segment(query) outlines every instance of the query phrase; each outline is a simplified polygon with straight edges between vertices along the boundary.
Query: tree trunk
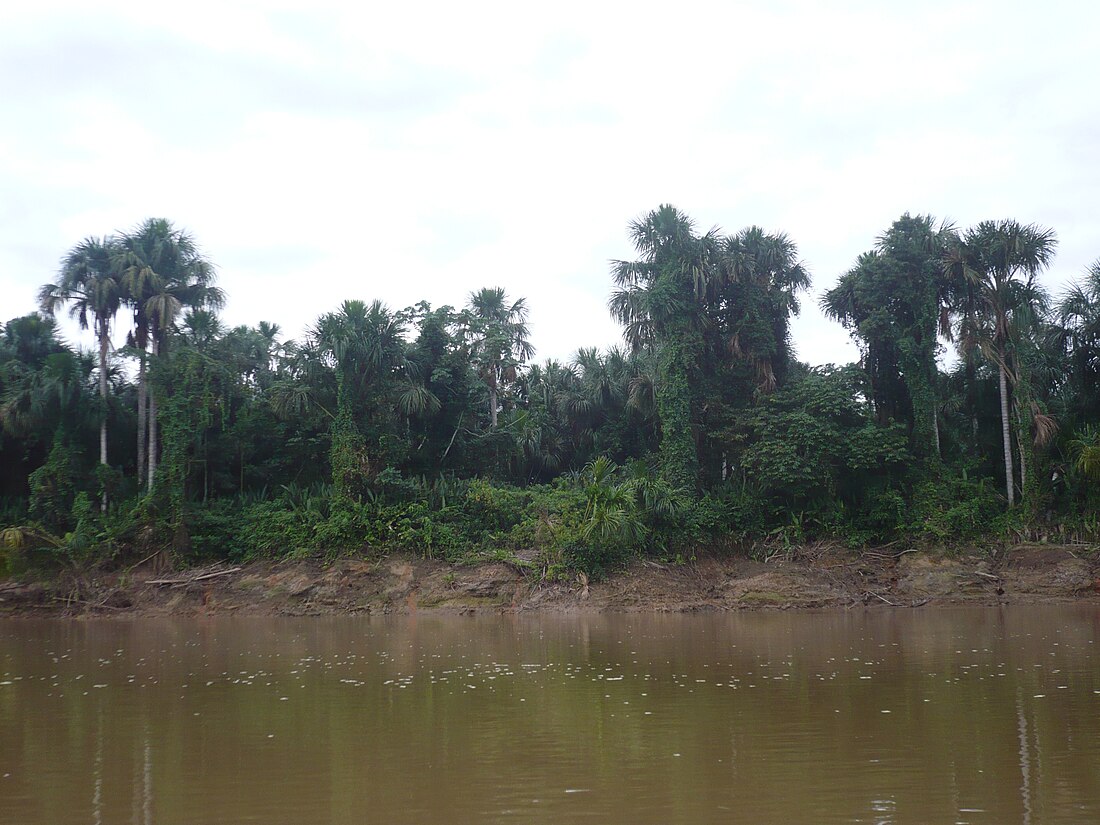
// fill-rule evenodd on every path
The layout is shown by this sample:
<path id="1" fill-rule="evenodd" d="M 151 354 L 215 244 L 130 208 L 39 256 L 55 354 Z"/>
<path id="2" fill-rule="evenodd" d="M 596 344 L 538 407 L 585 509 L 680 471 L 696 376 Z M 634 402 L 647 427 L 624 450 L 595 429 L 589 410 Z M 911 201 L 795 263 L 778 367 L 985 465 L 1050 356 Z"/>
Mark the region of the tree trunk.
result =
<path id="1" fill-rule="evenodd" d="M 496 429 L 498 421 L 498 401 L 497 388 L 490 386 L 489 391 L 489 402 L 491 426 L 492 431 Z"/>
<path id="2" fill-rule="evenodd" d="M 1020 497 L 1022 502 L 1027 495 L 1028 471 L 1028 455 L 1031 451 L 1030 446 L 1030 427 L 1026 421 L 1023 406 L 1017 403 L 1017 432 L 1016 436 L 1020 466 Z"/>
<path id="3" fill-rule="evenodd" d="M 1023 500 L 1026 494 L 1027 482 L 1027 462 L 1025 446 L 1022 438 L 1018 436 L 1017 441 L 1019 450 L 1020 476 L 1021 486 L 1020 488 L 1021 500 Z"/>
<path id="4" fill-rule="evenodd" d="M 976 412 L 977 408 L 977 394 L 975 386 L 976 378 L 976 370 L 975 370 L 972 356 L 967 355 L 965 360 L 967 408 L 972 411 L 971 420 L 972 442 L 975 446 L 978 442 L 979 424 Z"/>
<path id="5" fill-rule="evenodd" d="M 1014 486 L 1014 474 L 1011 444 L 1007 381 L 1006 372 L 1002 363 L 999 367 L 999 382 L 1001 417 L 1004 457 L 1006 480 L 1006 491 L 1009 507 L 1015 505 Z"/>
<path id="6" fill-rule="evenodd" d="M 139 356 L 139 366 L 137 394 L 138 398 L 137 425 L 137 475 L 139 488 L 141 486 L 146 468 L 147 399 L 146 362 L 145 351 L 140 351 Z"/>
<path id="7" fill-rule="evenodd" d="M 99 389 L 102 405 L 102 418 L 100 428 L 100 464 L 108 466 L 107 446 L 108 440 L 107 407 L 108 395 L 107 372 L 107 353 L 109 342 L 109 328 L 105 322 L 101 321 L 99 332 L 100 336 L 99 347 Z M 101 499 L 101 512 L 107 512 L 108 496 L 106 486 L 104 486 Z"/>
<path id="8" fill-rule="evenodd" d="M 942 459 L 940 429 L 938 419 L 938 414 L 935 408 L 932 409 L 932 420 L 934 443 L 935 455 L 937 459 Z"/>
<path id="9" fill-rule="evenodd" d="M 152 492 L 157 466 L 157 409 L 155 395 L 151 390 L 148 394 L 148 468 L 147 489 Z M 159 352 L 158 343 L 154 337 L 151 343 L 151 354 L 155 358 Z"/>
<path id="10" fill-rule="evenodd" d="M 662 349 L 659 365 L 661 381 L 657 395 L 658 417 L 661 430 L 659 457 L 661 475 L 672 487 L 695 491 L 699 481 L 699 467 L 695 439 L 692 427 L 692 399 L 689 364 L 694 360 L 682 338 L 669 343 Z"/>

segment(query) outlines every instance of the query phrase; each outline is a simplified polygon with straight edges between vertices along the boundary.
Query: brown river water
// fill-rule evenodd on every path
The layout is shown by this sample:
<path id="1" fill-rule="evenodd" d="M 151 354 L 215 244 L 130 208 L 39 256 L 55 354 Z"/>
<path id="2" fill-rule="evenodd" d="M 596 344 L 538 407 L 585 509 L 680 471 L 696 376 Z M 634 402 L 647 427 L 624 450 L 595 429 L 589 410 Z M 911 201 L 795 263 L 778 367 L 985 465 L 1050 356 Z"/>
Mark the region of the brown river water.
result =
<path id="1" fill-rule="evenodd" d="M 1100 823 L 1100 611 L 1095 607 L 1047 606 L 851 612 L 678 615 L 536 615 L 278 619 L 11 620 L 0 622 L 0 824 L 295 823 Z"/>

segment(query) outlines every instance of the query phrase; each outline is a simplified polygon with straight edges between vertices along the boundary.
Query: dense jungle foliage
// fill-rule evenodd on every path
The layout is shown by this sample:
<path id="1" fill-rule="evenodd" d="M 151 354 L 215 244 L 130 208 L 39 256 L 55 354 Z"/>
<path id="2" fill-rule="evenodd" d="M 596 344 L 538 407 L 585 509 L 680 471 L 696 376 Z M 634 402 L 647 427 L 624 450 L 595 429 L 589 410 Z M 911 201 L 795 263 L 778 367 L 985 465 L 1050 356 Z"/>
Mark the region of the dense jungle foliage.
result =
<path id="1" fill-rule="evenodd" d="M 600 572 L 637 552 L 675 559 L 704 546 L 776 551 L 821 538 L 851 544 L 1096 537 L 1100 442 L 1100 260 L 1066 294 L 1052 298 L 1039 281 L 1056 252 L 1053 231 L 1007 219 L 963 230 L 909 213 L 896 220 L 822 298 L 823 309 L 849 331 L 862 353 L 858 364 L 812 368 L 794 359 L 789 328 L 811 283 L 791 238 L 752 227 L 731 235 L 698 232 L 687 215 L 664 205 L 629 225 L 634 259 L 612 262 L 610 311 L 624 326 L 624 348 L 579 349 L 570 363 L 532 363 L 525 301 L 494 287 L 474 292 L 462 308 L 421 303 L 402 310 L 352 299 L 319 318 L 302 341 L 286 340 L 276 324 L 226 328 L 217 315 L 224 302 L 212 265 L 189 234 L 158 218 L 112 236 L 85 239 L 65 255 L 55 281 L 42 287 L 38 311 L 6 322 L 0 339 L 0 566 L 4 568 L 131 563 L 158 553 L 179 561 L 399 549 L 454 559 L 502 557 L 547 576 Z M 75 349 L 60 338 L 54 316 L 67 312 L 96 337 L 92 352 Z M 118 325 L 127 328 L 125 348 L 112 347 Z"/>

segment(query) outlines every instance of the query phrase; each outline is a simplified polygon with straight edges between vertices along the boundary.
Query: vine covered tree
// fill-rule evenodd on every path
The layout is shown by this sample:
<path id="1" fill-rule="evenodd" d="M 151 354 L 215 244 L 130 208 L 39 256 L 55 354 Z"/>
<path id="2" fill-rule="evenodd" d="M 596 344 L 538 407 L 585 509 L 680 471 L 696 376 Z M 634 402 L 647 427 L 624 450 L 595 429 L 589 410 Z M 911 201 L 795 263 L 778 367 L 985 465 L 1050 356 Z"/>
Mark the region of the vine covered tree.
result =
<path id="1" fill-rule="evenodd" d="M 786 236 L 751 227 L 723 239 L 716 228 L 697 236 L 691 219 L 667 204 L 631 224 L 630 234 L 640 260 L 613 262 L 612 273 L 616 288 L 609 303 L 613 315 L 624 325 L 626 338 L 635 351 L 653 348 L 657 366 L 654 385 L 661 432 L 660 460 L 665 481 L 687 490 L 700 486 L 702 470 L 720 454 L 733 418 L 757 396 L 772 393 L 783 380 L 791 359 L 789 320 L 799 311 L 798 294 L 809 287 L 809 275 L 799 259 L 795 244 Z M 711 440 L 720 446 L 704 450 L 708 460 L 701 459 L 701 446 Z"/>
<path id="2" fill-rule="evenodd" d="M 672 206 L 666 204 L 630 223 L 629 232 L 639 260 L 612 262 L 612 276 L 616 288 L 608 304 L 614 317 L 623 325 L 627 340 L 635 350 L 652 345 L 657 357 L 656 400 L 661 431 L 659 454 L 662 476 L 671 486 L 694 490 L 698 474 L 692 385 L 700 369 L 704 346 L 701 300 L 718 272 L 718 230 L 697 236 L 692 219 Z"/>
<path id="3" fill-rule="evenodd" d="M 340 500 L 349 500 L 359 495 L 367 478 L 372 474 L 367 441 L 363 436 L 356 414 L 357 409 L 374 410 L 382 403 L 394 374 L 407 366 L 403 321 L 378 300 L 368 305 L 360 300 L 345 301 L 338 312 L 326 314 L 319 319 L 313 332 L 318 350 L 334 367 L 336 379 L 336 411 L 333 425 L 331 457 L 334 490 Z"/>
<path id="4" fill-rule="evenodd" d="M 957 236 L 950 224 L 938 224 L 932 216 L 905 214 L 879 238 L 874 249 L 860 256 L 856 264 L 823 296 L 822 306 L 827 315 L 841 322 L 859 343 L 874 405 L 880 424 L 893 420 L 906 423 L 915 453 L 938 459 L 941 453 L 940 438 L 937 355 L 940 351 L 939 335 L 950 335 L 949 312 L 957 286 L 941 261 Z"/>
<path id="5" fill-rule="evenodd" d="M 157 467 L 157 398 L 148 388 L 146 351 L 148 347 L 155 362 L 182 308 L 220 308 L 224 302 L 223 293 L 214 285 L 215 269 L 201 251 L 192 235 L 164 219 L 148 219 L 133 229 L 120 235 L 114 257 L 125 292 L 125 299 L 133 311 L 134 325 L 131 341 L 139 353 L 138 392 L 138 465 L 148 467 L 146 485 L 152 491 Z"/>

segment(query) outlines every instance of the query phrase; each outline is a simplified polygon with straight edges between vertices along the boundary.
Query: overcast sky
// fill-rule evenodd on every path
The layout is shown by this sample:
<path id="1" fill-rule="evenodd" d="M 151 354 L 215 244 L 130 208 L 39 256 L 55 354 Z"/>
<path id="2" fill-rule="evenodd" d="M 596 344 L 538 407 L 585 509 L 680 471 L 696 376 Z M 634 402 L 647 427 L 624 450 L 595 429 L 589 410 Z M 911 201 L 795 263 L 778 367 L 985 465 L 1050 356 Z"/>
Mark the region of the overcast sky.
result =
<path id="1" fill-rule="evenodd" d="M 345 298 L 382 299 L 396 309 L 419 301 L 460 306 L 474 288 L 499 285 L 529 301 L 537 357 L 567 358 L 579 346 L 613 344 L 621 339 L 607 312 L 609 259 L 631 257 L 627 222 L 666 201 L 691 215 L 703 231 L 717 224 L 729 233 L 753 223 L 792 236 L 815 281 L 794 332 L 800 357 L 813 363 L 849 361 L 856 354 L 843 329 L 820 316 L 816 299 L 901 212 L 930 213 L 963 225 L 1005 216 L 1052 226 L 1060 239 L 1059 257 L 1045 281 L 1055 291 L 1100 256 L 1100 48 L 1100 5 L 1087 2 L 658 3 L 270 3 L 114 3 L 3 3 L 0 27 L 0 321 L 32 310 L 37 287 L 53 278 L 60 255 L 83 237 L 130 227 L 148 216 L 166 217 L 191 231 L 217 266 L 229 300 L 224 316 L 231 324 L 274 321 L 291 337 Z"/>

